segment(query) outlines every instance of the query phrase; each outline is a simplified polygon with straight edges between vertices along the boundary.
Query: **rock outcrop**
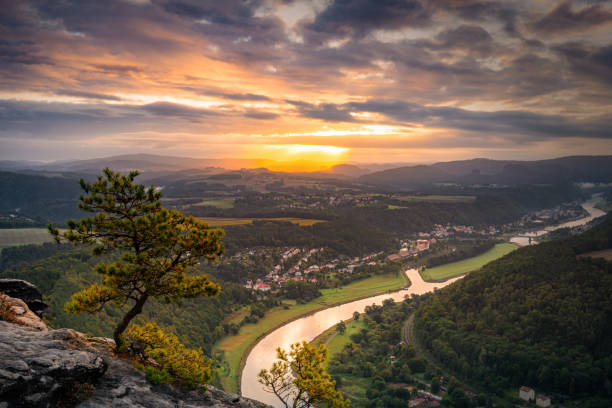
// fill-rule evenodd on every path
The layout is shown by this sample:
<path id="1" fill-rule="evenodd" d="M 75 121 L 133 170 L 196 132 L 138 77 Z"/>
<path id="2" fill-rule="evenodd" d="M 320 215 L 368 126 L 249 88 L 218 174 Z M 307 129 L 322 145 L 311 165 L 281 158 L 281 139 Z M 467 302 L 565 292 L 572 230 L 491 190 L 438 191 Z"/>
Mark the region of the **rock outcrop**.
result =
<path id="1" fill-rule="evenodd" d="M 41 315 L 44 310 L 49 306 L 43 302 L 41 294 L 36 286 L 29 282 L 18 279 L 4 278 L 0 280 L 0 293 L 3 293 L 11 297 L 20 299 L 26 303 L 30 309 L 39 316 Z"/>
<path id="2" fill-rule="evenodd" d="M 37 407 L 49 408 L 58 406 L 61 401 L 71 397 L 75 388 L 82 384 L 95 383 L 106 370 L 107 364 L 98 353 L 78 349 L 75 345 L 79 340 L 77 332 L 67 329 L 43 331 L 8 322 L 0 321 L 0 407 L 6 408 Z"/>
<path id="3" fill-rule="evenodd" d="M 145 375 L 131 366 L 130 362 L 114 356 L 108 339 L 90 338 L 73 330 L 65 329 L 42 331 L 8 322 L 0 321 L 0 408 L 19 408 L 23 407 L 38 408 L 64 407 L 93 408 L 111 407 L 140 408 L 188 408 L 205 407 L 228 408 L 232 407 L 251 408 L 265 408 L 265 404 L 221 391 L 209 386 L 207 391 L 186 391 L 170 385 L 152 385 L 146 380 Z"/>
<path id="4" fill-rule="evenodd" d="M 47 325 L 43 322 L 39 316 L 32 312 L 24 301 L 20 299 L 11 297 L 4 294 L 0 294 L 0 302 L 2 302 L 4 306 L 8 307 L 13 315 L 13 322 L 42 331 L 47 331 L 48 329 Z"/>

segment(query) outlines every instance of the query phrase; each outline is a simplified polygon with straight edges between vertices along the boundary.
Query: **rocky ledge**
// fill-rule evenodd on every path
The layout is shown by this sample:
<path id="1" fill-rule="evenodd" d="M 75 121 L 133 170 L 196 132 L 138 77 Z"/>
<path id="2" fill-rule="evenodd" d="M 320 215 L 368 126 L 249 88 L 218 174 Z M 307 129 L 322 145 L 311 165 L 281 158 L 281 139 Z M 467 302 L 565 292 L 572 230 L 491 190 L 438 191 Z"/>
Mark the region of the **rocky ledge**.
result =
<path id="1" fill-rule="evenodd" d="M 132 408 L 187 408 L 206 407 L 227 408 L 231 407 L 252 408 L 262 408 L 268 405 L 209 387 L 206 391 L 186 391 L 167 384 L 153 385 L 146 380 L 143 373 L 134 369 L 128 361 L 114 356 L 111 349 L 111 340 L 88 337 L 71 329 L 45 330 L 44 323 L 36 324 L 32 327 L 0 321 L 0 408 L 19 408 L 23 407 L 38 408 L 65 407 L 92 408 L 113 407 Z M 25 304 L 21 302 L 18 307 L 26 307 L 25 313 L 31 313 Z"/>

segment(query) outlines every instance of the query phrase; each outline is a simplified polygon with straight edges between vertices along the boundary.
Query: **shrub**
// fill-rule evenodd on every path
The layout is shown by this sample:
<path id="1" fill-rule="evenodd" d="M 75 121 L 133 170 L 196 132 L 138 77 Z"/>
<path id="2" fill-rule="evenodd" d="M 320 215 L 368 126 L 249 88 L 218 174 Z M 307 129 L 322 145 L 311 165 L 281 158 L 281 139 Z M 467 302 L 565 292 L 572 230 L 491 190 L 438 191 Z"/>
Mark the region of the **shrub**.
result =
<path id="1" fill-rule="evenodd" d="M 157 369 L 159 368 L 149 366 L 144 369 L 145 374 L 146 378 L 150 383 L 154 384 L 169 383 L 173 382 L 173 378 L 166 370 L 162 369 Z"/>
<path id="2" fill-rule="evenodd" d="M 147 323 L 143 325 L 134 325 L 129 328 L 126 334 L 126 338 L 131 344 L 131 348 L 145 357 L 153 359 L 160 367 L 155 371 L 147 372 L 147 379 L 152 378 L 156 381 L 166 382 L 163 372 L 181 382 L 185 386 L 190 388 L 205 384 L 211 380 L 213 373 L 211 360 L 204 356 L 201 349 L 189 349 L 182 344 L 174 334 L 166 332 L 154 323 Z"/>

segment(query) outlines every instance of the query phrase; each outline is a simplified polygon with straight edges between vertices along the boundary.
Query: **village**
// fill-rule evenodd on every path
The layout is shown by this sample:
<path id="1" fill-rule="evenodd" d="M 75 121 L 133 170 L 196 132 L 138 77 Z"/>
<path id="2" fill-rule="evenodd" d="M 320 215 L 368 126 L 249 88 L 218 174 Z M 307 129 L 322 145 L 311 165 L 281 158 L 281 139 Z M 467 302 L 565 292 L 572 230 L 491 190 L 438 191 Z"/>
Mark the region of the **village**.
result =
<path id="1" fill-rule="evenodd" d="M 351 258 L 344 256 L 338 256 L 332 257 L 326 256 L 325 248 L 283 248 L 277 258 L 276 264 L 262 277 L 248 280 L 243 284 L 245 288 L 261 293 L 280 290 L 288 281 L 307 282 L 318 286 L 321 274 L 352 274 L 354 270 L 364 265 L 375 266 L 383 264 L 385 261 L 398 262 L 415 258 L 427 252 L 427 254 L 435 243 L 450 239 L 476 239 L 481 238 L 488 239 L 495 238 L 527 226 L 580 217 L 583 213 L 582 207 L 573 202 L 550 209 L 530 213 L 517 222 L 496 226 L 492 225 L 481 227 L 467 225 L 435 224 L 432 230 L 428 232 L 420 232 L 414 237 L 410 237 L 399 240 L 399 251 L 386 255 L 381 252 L 373 253 L 358 257 Z M 372 197 L 366 196 L 349 196 L 340 198 L 329 197 L 329 203 L 340 203 L 355 200 L 365 202 Z M 320 262 L 313 261 L 315 254 Z"/>
<path id="2" fill-rule="evenodd" d="M 280 260 L 263 278 L 258 279 L 254 282 L 249 279 L 244 286 L 255 291 L 266 292 L 283 287 L 287 282 L 292 281 L 300 282 L 301 281 L 317 284 L 319 280 L 313 276 L 322 272 L 351 273 L 357 268 L 365 264 L 372 266 L 379 264 L 375 259 L 381 256 L 382 252 L 374 253 L 361 257 L 348 258 L 343 256 L 341 257 L 336 257 L 321 265 L 312 263 L 311 258 L 316 254 L 323 252 L 324 248 L 305 249 L 301 248 L 290 248 L 282 252 Z"/>

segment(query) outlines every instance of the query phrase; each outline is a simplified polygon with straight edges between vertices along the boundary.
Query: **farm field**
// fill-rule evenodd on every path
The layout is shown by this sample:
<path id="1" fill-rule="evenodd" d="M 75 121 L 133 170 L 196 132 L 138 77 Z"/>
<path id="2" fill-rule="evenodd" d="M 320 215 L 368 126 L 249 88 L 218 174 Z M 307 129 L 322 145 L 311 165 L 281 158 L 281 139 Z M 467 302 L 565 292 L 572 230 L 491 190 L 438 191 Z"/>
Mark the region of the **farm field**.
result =
<path id="1" fill-rule="evenodd" d="M 459 275 L 476 270 L 488 263 L 509 253 L 519 247 L 517 245 L 510 243 L 499 243 L 483 254 L 460 261 L 455 262 L 428 269 L 425 269 L 420 272 L 424 280 L 429 281 L 433 281 L 450 278 Z"/>
<path id="2" fill-rule="evenodd" d="M 0 249 L 5 247 L 30 244 L 40 244 L 53 241 L 51 236 L 46 228 L 12 228 L 10 229 L 0 229 Z"/>
<path id="3" fill-rule="evenodd" d="M 219 371 L 220 381 L 224 389 L 233 392 L 237 392 L 239 387 L 239 378 L 243 363 L 251 347 L 255 345 L 258 339 L 278 327 L 301 316 L 335 305 L 403 288 L 409 283 L 403 274 L 396 275 L 391 274 L 375 276 L 349 284 L 342 288 L 321 290 L 322 296 L 310 302 L 303 304 L 295 304 L 286 309 L 281 306 L 271 309 L 256 323 L 243 325 L 236 336 L 229 336 L 222 339 L 214 346 L 213 353 L 219 351 L 223 353 L 226 364 Z"/>
<path id="4" fill-rule="evenodd" d="M 196 204 L 193 205 L 197 206 L 210 206 L 218 208 L 225 209 L 233 208 L 234 206 L 235 199 L 233 198 L 224 198 L 220 199 L 210 200 L 205 200 L 200 202 Z"/>
<path id="5" fill-rule="evenodd" d="M 469 195 L 459 195 L 455 196 L 449 195 L 411 195 L 407 196 L 402 196 L 395 199 L 402 201 L 430 202 L 438 202 L 461 203 L 471 203 L 475 201 L 476 197 Z"/>
<path id="6" fill-rule="evenodd" d="M 321 222 L 325 222 L 325 220 L 311 219 L 306 219 L 286 217 L 272 218 L 233 218 L 211 217 L 199 217 L 200 220 L 207 222 L 210 226 L 217 227 L 237 225 L 242 225 L 249 224 L 256 220 L 269 221 L 286 221 L 303 226 L 310 226 L 317 223 Z"/>

